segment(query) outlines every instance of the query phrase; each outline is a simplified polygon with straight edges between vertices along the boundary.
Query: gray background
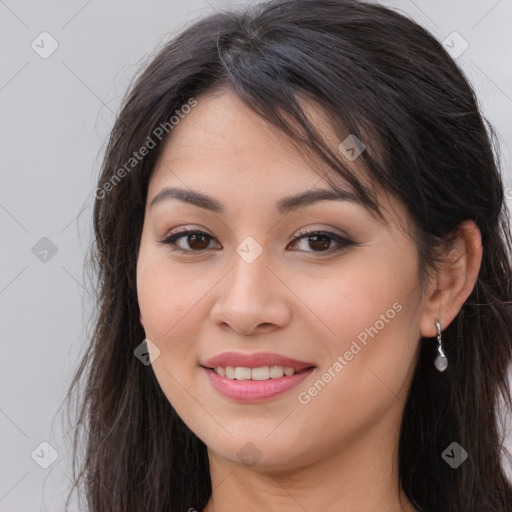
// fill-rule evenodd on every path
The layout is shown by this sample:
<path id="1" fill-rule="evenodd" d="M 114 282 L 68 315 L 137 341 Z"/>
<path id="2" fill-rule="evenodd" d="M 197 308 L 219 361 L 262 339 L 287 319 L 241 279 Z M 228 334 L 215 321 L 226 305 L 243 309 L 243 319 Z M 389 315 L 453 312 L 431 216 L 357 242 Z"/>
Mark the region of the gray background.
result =
<path id="1" fill-rule="evenodd" d="M 2 357 L 0 363 L 0 511 L 62 511 L 70 476 L 69 440 L 59 418 L 59 408 L 87 338 L 86 325 L 92 302 L 83 272 L 84 254 L 90 244 L 93 191 L 107 137 L 123 95 L 134 72 L 155 47 L 190 21 L 230 3 L 216 0 L 102 2 L 98 0 L 48 1 L 44 2 L 0 0 L 0 122 L 1 158 L 0 219 L 3 249 L 0 253 L 0 297 Z M 496 128 L 501 142 L 502 166 L 509 186 L 512 180 L 511 164 L 512 124 L 511 0 L 428 0 L 384 2 L 408 13 L 443 41 L 455 30 L 468 42 L 468 49 L 457 59 L 477 91 L 483 112 Z M 30 46 L 34 40 L 45 52 L 51 47 L 47 37 L 43 48 L 39 35 L 45 30 L 58 42 L 58 49 L 45 60 Z M 42 462 L 50 452 L 40 442 L 49 442 L 59 454 L 55 462 L 45 471 L 30 456 L 35 450 Z M 512 199 L 512 187 L 506 193 Z"/>

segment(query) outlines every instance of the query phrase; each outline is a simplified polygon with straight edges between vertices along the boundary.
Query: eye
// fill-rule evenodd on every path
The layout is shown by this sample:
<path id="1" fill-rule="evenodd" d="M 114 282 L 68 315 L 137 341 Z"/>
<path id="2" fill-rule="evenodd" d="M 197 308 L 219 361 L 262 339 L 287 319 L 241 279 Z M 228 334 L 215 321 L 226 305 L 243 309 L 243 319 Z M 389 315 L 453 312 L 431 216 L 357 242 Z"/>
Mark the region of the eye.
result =
<path id="1" fill-rule="evenodd" d="M 312 252 L 331 253 L 340 251 L 349 246 L 354 244 L 353 242 L 341 236 L 331 232 L 325 231 L 313 231 L 307 232 L 301 231 L 299 235 L 290 243 L 295 244 L 299 242 L 306 242 L 303 244 L 312 249 L 313 250 L 301 249 L 307 252 Z M 335 246 L 332 246 L 332 242 L 334 242 Z"/>
<path id="2" fill-rule="evenodd" d="M 183 229 L 180 231 L 172 234 L 160 242 L 164 244 L 174 246 L 173 249 L 182 252 L 201 252 L 212 248 L 209 247 L 210 243 L 214 238 L 203 231 L 195 230 Z"/>
<path id="3" fill-rule="evenodd" d="M 301 231 L 292 241 L 289 245 L 297 245 L 301 242 L 312 250 L 304 249 L 298 249 L 307 252 L 316 252 L 326 254 L 337 252 L 355 243 L 341 236 L 331 232 L 325 231 Z M 183 229 L 158 242 L 160 243 L 173 246 L 172 250 L 188 253 L 193 252 L 199 253 L 211 249 L 210 243 L 215 240 L 211 235 L 199 230 Z"/>

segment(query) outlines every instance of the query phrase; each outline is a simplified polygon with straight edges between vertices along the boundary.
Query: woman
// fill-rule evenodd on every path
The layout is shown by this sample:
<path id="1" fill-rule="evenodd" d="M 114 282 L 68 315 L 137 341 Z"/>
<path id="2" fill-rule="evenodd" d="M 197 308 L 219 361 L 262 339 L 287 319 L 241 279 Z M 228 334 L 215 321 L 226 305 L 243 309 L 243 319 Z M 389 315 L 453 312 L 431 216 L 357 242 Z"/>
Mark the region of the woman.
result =
<path id="1" fill-rule="evenodd" d="M 86 429 L 85 457 L 76 484 L 83 482 L 89 511 L 380 511 L 512 511 L 512 489 L 500 463 L 504 454 L 500 414 L 512 409 L 506 375 L 512 358 L 510 235 L 503 188 L 493 148 L 472 89 L 440 43 L 410 19 L 377 4 L 338 0 L 270 1 L 238 12 L 215 14 L 192 25 L 165 46 L 138 77 L 113 128 L 96 193 L 94 220 L 99 309 L 91 342 L 71 387 L 86 378 L 75 442 L 76 456 L 80 432 Z"/>

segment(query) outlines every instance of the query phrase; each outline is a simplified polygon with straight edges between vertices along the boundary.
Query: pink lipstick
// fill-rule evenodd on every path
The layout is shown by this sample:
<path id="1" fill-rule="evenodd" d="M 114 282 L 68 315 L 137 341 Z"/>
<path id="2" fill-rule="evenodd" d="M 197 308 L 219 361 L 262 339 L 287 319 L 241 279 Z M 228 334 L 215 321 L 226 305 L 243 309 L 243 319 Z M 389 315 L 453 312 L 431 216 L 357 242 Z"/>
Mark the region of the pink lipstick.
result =
<path id="1" fill-rule="evenodd" d="M 295 387 L 314 371 L 314 363 L 301 361 L 274 353 L 266 352 L 247 354 L 235 352 L 225 352 L 214 357 L 201 364 L 214 388 L 225 397 L 238 401 L 247 402 L 259 402 L 271 399 Z"/>

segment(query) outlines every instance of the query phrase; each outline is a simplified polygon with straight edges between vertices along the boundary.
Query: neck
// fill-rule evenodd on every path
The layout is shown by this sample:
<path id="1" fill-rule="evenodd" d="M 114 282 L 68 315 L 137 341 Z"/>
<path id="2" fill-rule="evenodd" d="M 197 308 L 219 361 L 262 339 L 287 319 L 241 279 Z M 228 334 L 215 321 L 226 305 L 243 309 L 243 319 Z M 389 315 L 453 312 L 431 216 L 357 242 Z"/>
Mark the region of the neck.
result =
<path id="1" fill-rule="evenodd" d="M 411 512 L 415 510 L 400 490 L 398 471 L 398 434 L 387 425 L 370 429 L 363 436 L 359 431 L 357 440 L 346 443 L 347 447 L 317 461 L 288 469 L 268 467 L 244 466 L 209 452 L 212 494 L 205 512 L 238 512 L 242 510 L 249 512 L 257 511 L 280 512 L 318 511 L 327 512 Z M 389 432 L 394 431 L 393 439 L 386 438 Z"/>

